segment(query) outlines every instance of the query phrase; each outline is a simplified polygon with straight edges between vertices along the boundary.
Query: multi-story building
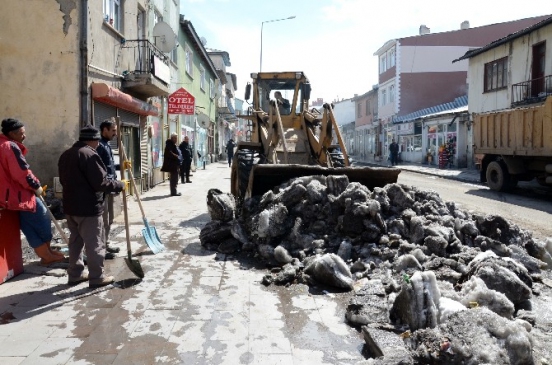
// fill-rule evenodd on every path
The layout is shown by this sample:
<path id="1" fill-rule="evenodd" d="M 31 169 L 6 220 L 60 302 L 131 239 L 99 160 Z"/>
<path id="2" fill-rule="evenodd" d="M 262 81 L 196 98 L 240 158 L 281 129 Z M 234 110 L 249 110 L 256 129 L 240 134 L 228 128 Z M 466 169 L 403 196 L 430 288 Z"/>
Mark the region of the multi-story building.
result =
<path id="1" fill-rule="evenodd" d="M 353 99 L 356 117 L 355 121 L 354 144 L 358 147 L 356 151 L 356 158 L 365 161 L 379 161 L 381 154 L 381 144 L 380 142 L 381 128 L 378 117 L 378 86 L 375 84 L 371 90 L 361 95 L 356 95 Z"/>
<path id="2" fill-rule="evenodd" d="M 175 71 L 175 36 L 178 25 L 179 0 L 146 0 L 60 1 L 56 2 L 7 0 L 2 3 L 3 10 L 0 16 L 0 33 L 10 37 L 1 37 L 0 41 L 3 88 L 0 90 L 2 117 L 18 117 L 27 125 L 28 137 L 26 143 L 30 148 L 28 159 L 33 170 L 41 180 L 51 186 L 57 173 L 57 162 L 60 154 L 78 139 L 79 128 L 88 123 L 98 126 L 105 118 L 119 116 L 122 124 L 120 132 L 127 154 L 132 161 L 133 171 L 139 187 L 146 188 L 162 179 L 162 174 L 156 178 L 154 161 L 157 145 L 153 142 L 157 135 L 162 142 L 167 136 L 166 96 L 171 92 L 171 76 Z M 163 27 L 163 37 L 156 33 Z"/>
<path id="3" fill-rule="evenodd" d="M 211 162 L 211 158 L 202 158 L 212 153 L 213 140 L 212 136 L 215 129 L 216 113 L 217 83 L 220 82 L 216 68 L 205 48 L 202 39 L 198 37 L 192 23 L 180 15 L 180 30 L 178 36 L 179 41 L 178 68 L 174 88 L 178 89 L 183 88 L 195 98 L 195 113 L 191 115 L 180 115 L 180 128 L 179 133 L 180 137 L 189 136 L 194 148 L 202 157 L 200 162 L 207 164 Z M 194 160 L 196 167 L 198 163 L 198 155 L 194 154 Z"/>
<path id="4" fill-rule="evenodd" d="M 387 147 L 392 139 L 398 137 L 396 119 L 414 112 L 437 105 L 448 103 L 467 94 L 467 75 L 468 65 L 466 61 L 453 63 L 452 61 L 471 49 L 483 46 L 494 40 L 528 27 L 546 18 L 542 16 L 471 28 L 467 21 L 462 23 L 459 30 L 432 34 L 426 25 L 420 26 L 419 35 L 389 40 L 373 54 L 379 58 L 378 117 L 382 124 L 383 153 L 387 156 Z M 398 138 L 403 150 L 407 150 L 406 142 Z"/>

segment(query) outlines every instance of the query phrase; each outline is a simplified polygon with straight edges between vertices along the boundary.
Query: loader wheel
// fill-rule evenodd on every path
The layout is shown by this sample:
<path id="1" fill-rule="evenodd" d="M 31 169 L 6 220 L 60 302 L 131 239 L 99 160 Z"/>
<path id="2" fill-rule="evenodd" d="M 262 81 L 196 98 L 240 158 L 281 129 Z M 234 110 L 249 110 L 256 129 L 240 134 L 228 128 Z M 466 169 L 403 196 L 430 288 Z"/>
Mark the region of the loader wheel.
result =
<path id="1" fill-rule="evenodd" d="M 488 185 L 490 189 L 497 191 L 505 191 L 509 190 L 515 186 L 514 181 L 517 185 L 516 179 L 512 180 L 506 166 L 503 162 L 495 161 L 491 161 L 487 167 L 486 172 L 487 185 Z"/>
<path id="2" fill-rule="evenodd" d="M 234 178 L 238 180 L 232 183 L 237 183 L 238 191 L 238 196 L 241 200 L 245 197 L 246 191 L 249 183 L 249 179 L 252 167 L 260 162 L 260 156 L 258 152 L 253 150 L 245 149 L 237 151 L 236 156 L 237 164 L 237 176 Z"/>
<path id="3" fill-rule="evenodd" d="M 331 167 L 345 167 L 345 165 L 344 156 L 342 152 L 338 150 L 334 150 L 332 151 L 328 151 L 329 155 L 329 159 L 331 163 Z"/>

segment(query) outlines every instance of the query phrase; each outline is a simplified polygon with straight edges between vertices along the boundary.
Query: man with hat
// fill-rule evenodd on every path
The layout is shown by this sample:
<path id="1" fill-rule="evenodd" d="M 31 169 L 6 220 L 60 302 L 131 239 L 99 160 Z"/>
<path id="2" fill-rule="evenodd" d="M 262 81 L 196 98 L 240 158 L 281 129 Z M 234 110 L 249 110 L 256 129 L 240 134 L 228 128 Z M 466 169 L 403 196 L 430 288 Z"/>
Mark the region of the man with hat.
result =
<path id="1" fill-rule="evenodd" d="M 88 280 L 90 289 L 112 284 L 115 279 L 111 276 L 104 276 L 105 245 L 103 231 L 103 224 L 104 194 L 121 192 L 125 185 L 120 181 L 108 179 L 105 165 L 96 151 L 101 137 L 98 129 L 89 124 L 80 130 L 79 140 L 61 155 L 58 164 L 60 180 L 63 187 L 63 206 L 70 232 L 69 252 L 68 285 L 74 285 Z M 88 269 L 88 274 L 84 273 L 83 249 L 86 250 Z"/>
<path id="2" fill-rule="evenodd" d="M 20 221 L 20 226 L 29 244 L 41 259 L 40 264 L 46 266 L 58 262 L 62 262 L 65 258 L 63 254 L 50 248 L 52 237 L 51 222 L 46 208 L 40 199 L 36 199 L 35 195 L 42 195 L 43 191 L 40 182 L 31 171 L 25 157 L 28 151 L 22 142 L 26 137 L 24 124 L 16 119 L 8 118 L 3 120 L 1 124 L 2 132 L 0 136 L 0 195 L 2 199 L 0 203 L 0 209 L 5 209 L 19 211 Z"/>

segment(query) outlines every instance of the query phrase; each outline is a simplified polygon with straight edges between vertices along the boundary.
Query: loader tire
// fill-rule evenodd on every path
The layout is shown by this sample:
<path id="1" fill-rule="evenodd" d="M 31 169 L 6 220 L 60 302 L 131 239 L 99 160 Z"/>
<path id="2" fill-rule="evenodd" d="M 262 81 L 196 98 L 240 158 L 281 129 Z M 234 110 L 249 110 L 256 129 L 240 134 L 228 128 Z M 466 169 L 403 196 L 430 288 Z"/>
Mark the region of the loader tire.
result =
<path id="1" fill-rule="evenodd" d="M 261 159 L 259 154 L 257 151 L 246 149 L 238 150 L 236 158 L 238 164 L 237 169 L 238 197 L 243 200 L 245 196 L 249 181 L 250 174 L 253 166 L 259 163 Z"/>
<path id="2" fill-rule="evenodd" d="M 345 167 L 345 161 L 343 153 L 340 151 L 335 150 L 331 152 L 329 152 L 329 153 L 331 165 L 333 167 Z"/>

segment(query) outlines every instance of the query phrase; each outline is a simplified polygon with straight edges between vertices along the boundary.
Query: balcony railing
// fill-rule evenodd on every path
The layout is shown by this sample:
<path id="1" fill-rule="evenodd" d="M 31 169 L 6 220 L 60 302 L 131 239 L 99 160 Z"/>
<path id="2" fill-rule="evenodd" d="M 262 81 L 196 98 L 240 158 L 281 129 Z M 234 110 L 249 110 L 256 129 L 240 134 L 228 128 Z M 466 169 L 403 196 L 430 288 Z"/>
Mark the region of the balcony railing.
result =
<path id="1" fill-rule="evenodd" d="M 552 74 L 547 76 L 530 80 L 512 85 L 512 106 L 516 106 L 541 102 L 546 99 L 546 97 L 552 95 Z"/>
<path id="2" fill-rule="evenodd" d="M 129 63 L 122 65 L 132 68 L 121 72 L 125 78 L 124 87 L 125 88 L 148 97 L 166 95 L 170 84 L 170 73 L 169 58 L 148 40 L 137 39 L 139 40 L 126 40 L 121 49 L 120 57 Z"/>

